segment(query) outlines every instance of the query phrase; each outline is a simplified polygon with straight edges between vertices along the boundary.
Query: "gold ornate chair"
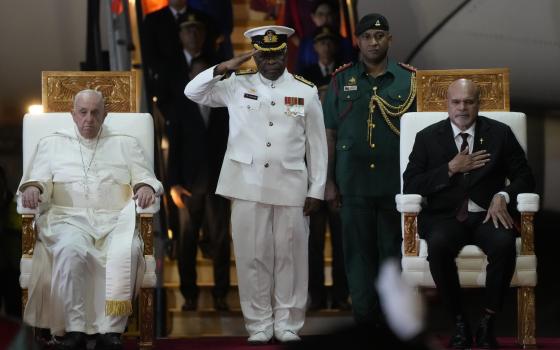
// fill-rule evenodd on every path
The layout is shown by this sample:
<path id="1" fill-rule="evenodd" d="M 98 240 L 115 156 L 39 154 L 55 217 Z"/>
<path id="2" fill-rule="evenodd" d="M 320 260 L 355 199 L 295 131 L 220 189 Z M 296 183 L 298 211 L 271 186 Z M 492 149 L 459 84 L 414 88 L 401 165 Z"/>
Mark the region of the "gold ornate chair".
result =
<path id="1" fill-rule="evenodd" d="M 154 133 L 152 116 L 147 113 L 139 113 L 138 75 L 136 71 L 118 72 L 49 72 L 42 73 L 42 102 L 45 113 L 26 114 L 23 123 L 23 156 L 24 172 L 30 157 L 40 138 L 58 129 L 74 125 L 70 113 L 73 96 L 79 91 L 87 88 L 101 91 L 106 99 L 106 106 L 109 114 L 105 122 L 115 129 L 136 137 L 153 167 L 154 160 Z M 139 297 L 139 306 L 129 320 L 127 336 L 139 335 L 139 345 L 141 349 L 149 349 L 153 348 L 154 300 L 154 289 L 156 281 L 155 261 L 153 255 L 153 215 L 159 211 L 159 202 L 146 209 L 137 208 L 137 227 L 143 239 L 146 269 Z M 18 202 L 18 210 L 22 216 L 22 251 L 20 283 L 23 290 L 23 306 L 27 303 L 27 289 L 29 281 L 36 235 L 34 221 L 38 212 L 23 208 Z"/>
<path id="2" fill-rule="evenodd" d="M 400 153 L 401 183 L 402 187 L 402 174 L 406 168 L 417 132 L 430 125 L 447 117 L 446 96 L 448 84 L 459 78 L 468 78 L 476 82 L 481 87 L 481 114 L 508 124 L 525 151 L 527 143 L 526 126 L 526 117 L 523 113 L 509 112 L 509 69 L 479 69 L 477 70 L 438 70 L 417 72 L 417 107 L 419 112 L 404 114 L 401 120 Z M 525 348 L 535 348 L 535 303 L 534 288 L 537 282 L 536 268 L 537 264 L 533 240 L 534 236 L 533 223 L 534 214 L 539 208 L 539 195 L 532 193 L 519 194 L 517 201 L 517 208 L 520 213 L 521 229 L 521 237 L 517 239 L 517 255 L 515 272 L 510 285 L 517 288 L 518 312 L 518 342 Z M 416 218 L 421 209 L 422 196 L 413 194 L 401 195 L 396 196 L 397 209 L 402 213 L 403 225 L 403 256 L 402 261 L 403 277 L 414 286 L 420 287 L 435 288 L 427 260 L 427 246 L 425 241 L 418 236 Z M 485 255 L 477 246 L 467 245 L 462 250 L 456 260 L 461 286 L 465 288 L 479 288 L 485 285 L 487 259 Z"/>

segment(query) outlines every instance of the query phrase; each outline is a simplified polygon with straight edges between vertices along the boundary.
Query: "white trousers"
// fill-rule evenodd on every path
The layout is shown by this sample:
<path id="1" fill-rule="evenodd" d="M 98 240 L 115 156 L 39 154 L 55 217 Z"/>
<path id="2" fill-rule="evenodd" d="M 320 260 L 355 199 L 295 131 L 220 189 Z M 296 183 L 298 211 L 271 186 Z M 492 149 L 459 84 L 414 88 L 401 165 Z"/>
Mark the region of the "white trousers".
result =
<path id="1" fill-rule="evenodd" d="M 308 217 L 303 217 L 303 207 L 269 205 L 256 202 L 232 199 L 232 236 L 236 261 L 240 302 L 248 333 L 252 335 L 260 331 L 277 332 L 288 330 L 298 333 L 304 325 L 308 288 L 308 252 L 309 222 Z"/>
<path id="2" fill-rule="evenodd" d="M 83 332 L 90 334 L 111 332 L 122 333 L 126 327 L 128 316 L 105 316 L 105 267 L 107 246 L 111 243 L 111 235 L 99 240 L 95 240 L 88 234 L 67 224 L 67 229 L 59 229 L 57 239 L 50 247 L 52 254 L 51 307 L 53 311 L 51 327 L 54 333 L 59 333 L 72 331 Z M 132 260 L 131 258 L 132 283 L 134 287 L 137 271 L 137 266 L 142 253 L 142 243 L 136 235 L 132 244 Z"/>

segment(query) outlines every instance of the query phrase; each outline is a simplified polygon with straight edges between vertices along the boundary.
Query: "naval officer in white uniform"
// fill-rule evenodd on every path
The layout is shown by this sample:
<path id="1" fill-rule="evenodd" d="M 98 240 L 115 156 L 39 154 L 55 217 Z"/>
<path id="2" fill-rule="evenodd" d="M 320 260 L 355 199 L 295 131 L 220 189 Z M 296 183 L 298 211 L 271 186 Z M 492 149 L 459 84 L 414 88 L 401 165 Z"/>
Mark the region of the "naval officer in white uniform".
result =
<path id="1" fill-rule="evenodd" d="M 280 342 L 299 341 L 298 333 L 304 324 L 308 285 L 308 215 L 316 209 L 323 198 L 327 166 L 327 148 L 322 109 L 316 87 L 304 79 L 286 71 L 287 39 L 295 30 L 280 26 L 266 26 L 248 30 L 244 35 L 252 40 L 253 51 L 214 66 L 201 73 L 186 86 L 184 94 L 194 102 L 212 107 L 228 107 L 230 118 L 228 146 L 223 163 L 216 193 L 232 200 L 232 233 L 236 262 L 241 306 L 250 343 L 268 343 L 273 336 Z M 238 71 L 227 76 L 230 71 L 235 71 L 253 56 L 257 70 Z"/>

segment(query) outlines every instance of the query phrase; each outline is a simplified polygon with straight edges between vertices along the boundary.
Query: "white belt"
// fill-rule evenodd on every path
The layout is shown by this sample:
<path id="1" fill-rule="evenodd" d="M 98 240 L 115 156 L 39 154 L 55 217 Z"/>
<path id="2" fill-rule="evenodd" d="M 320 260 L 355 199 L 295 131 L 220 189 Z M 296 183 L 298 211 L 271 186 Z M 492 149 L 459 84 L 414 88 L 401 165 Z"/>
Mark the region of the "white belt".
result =
<path id="1" fill-rule="evenodd" d="M 74 183 L 54 183 L 52 195 L 52 204 L 59 206 L 79 208 L 105 209 L 110 210 L 121 210 L 132 197 L 132 189 L 130 185 L 112 184 L 100 184 L 93 186 L 90 184 L 87 195 L 80 184 Z"/>

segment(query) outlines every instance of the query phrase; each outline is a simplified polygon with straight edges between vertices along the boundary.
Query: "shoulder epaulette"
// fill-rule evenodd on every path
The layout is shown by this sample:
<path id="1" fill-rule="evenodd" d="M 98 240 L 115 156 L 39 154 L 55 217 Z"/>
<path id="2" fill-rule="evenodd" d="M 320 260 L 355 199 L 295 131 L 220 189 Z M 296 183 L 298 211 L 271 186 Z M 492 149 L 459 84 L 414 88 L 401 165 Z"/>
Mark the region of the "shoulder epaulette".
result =
<path id="1" fill-rule="evenodd" d="M 242 75 L 253 74 L 257 73 L 257 70 L 253 68 L 249 68 L 247 69 L 240 69 L 235 72 L 236 75 Z"/>
<path id="2" fill-rule="evenodd" d="M 340 72 L 341 72 L 347 69 L 353 65 L 352 61 L 347 63 L 340 66 L 336 69 L 333 71 L 332 76 L 334 76 Z"/>
<path id="3" fill-rule="evenodd" d="M 312 87 L 316 86 L 311 82 L 307 80 L 301 76 L 293 74 L 294 78 L 299 81 L 303 83 Z"/>
<path id="4" fill-rule="evenodd" d="M 398 65 L 407 70 L 411 72 L 416 73 L 417 69 L 414 67 L 410 65 L 405 63 L 399 62 Z"/>

